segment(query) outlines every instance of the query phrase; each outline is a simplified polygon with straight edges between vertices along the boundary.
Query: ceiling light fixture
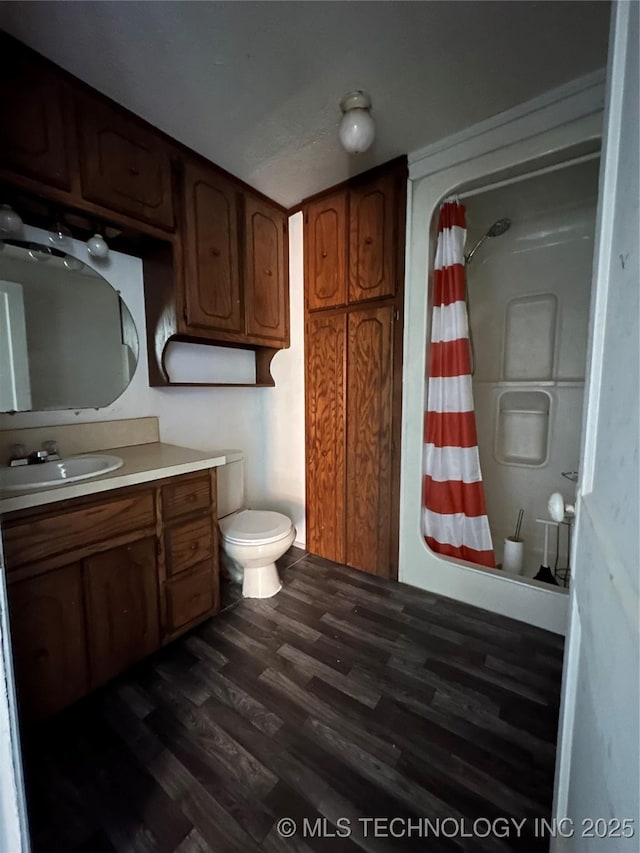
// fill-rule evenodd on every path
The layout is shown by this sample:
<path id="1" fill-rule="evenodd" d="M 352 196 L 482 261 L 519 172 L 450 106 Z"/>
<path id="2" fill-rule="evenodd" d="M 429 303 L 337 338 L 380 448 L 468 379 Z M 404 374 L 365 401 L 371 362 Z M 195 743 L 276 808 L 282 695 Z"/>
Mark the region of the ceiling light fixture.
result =
<path id="1" fill-rule="evenodd" d="M 348 153 L 355 154 L 365 152 L 373 142 L 375 134 L 375 124 L 370 112 L 372 104 L 370 96 L 364 91 L 358 90 L 347 94 L 340 100 L 340 107 L 343 113 L 338 132 L 341 144 Z"/>

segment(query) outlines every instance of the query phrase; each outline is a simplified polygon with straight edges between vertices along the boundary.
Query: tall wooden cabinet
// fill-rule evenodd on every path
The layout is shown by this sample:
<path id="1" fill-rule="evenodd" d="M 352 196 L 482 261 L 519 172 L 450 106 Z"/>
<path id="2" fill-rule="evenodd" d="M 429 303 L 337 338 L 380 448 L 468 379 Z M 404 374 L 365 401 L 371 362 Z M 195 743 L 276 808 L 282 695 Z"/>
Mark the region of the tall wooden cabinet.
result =
<path id="1" fill-rule="evenodd" d="M 310 552 L 383 577 L 396 577 L 399 512 L 399 464 L 401 393 L 404 229 L 407 171 L 404 159 L 381 167 L 308 202 L 304 207 L 306 318 L 305 322 L 307 453 L 307 544 Z"/>

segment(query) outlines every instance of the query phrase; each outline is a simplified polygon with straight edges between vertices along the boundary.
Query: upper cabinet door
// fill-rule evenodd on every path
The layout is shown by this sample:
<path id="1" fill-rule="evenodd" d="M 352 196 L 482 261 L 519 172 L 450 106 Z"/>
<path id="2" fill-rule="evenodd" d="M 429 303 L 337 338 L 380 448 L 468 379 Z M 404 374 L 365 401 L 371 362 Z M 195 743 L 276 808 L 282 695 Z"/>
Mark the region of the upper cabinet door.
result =
<path id="1" fill-rule="evenodd" d="M 186 162 L 184 180 L 185 204 L 184 239 L 185 263 L 185 304 L 187 325 L 201 330 L 243 332 L 243 315 L 240 288 L 238 249 L 238 191 L 236 186 L 214 169 L 195 162 Z"/>
<path id="2" fill-rule="evenodd" d="M 330 196 L 326 196 L 308 205 L 305 215 L 304 243 L 306 262 L 306 288 L 307 308 L 311 310 L 339 306 L 346 304 L 346 246 L 347 192 L 343 190 Z"/>
<path id="3" fill-rule="evenodd" d="M 71 180 L 70 161 L 67 142 L 67 129 L 66 112 L 68 94 L 66 84 L 47 68 L 42 66 L 31 57 L 16 49 L 12 43 L 5 43 L 3 39 L 0 43 L 2 55 L 0 81 L 0 167 L 66 190 L 70 190 Z"/>
<path id="4" fill-rule="evenodd" d="M 161 136 L 121 111 L 97 100 L 79 95 L 76 99 L 82 191 L 83 197 L 90 201 L 132 216 L 153 225 L 171 229 L 174 225 L 171 161 L 170 150 Z"/>
<path id="5" fill-rule="evenodd" d="M 247 334 L 286 342 L 288 335 L 287 321 L 288 315 L 288 278 L 285 254 L 286 217 L 283 212 L 259 199 L 248 195 L 245 202 L 245 313 Z"/>
<path id="6" fill-rule="evenodd" d="M 392 172 L 373 180 L 366 180 L 360 186 L 356 184 L 350 191 L 349 266 L 349 285 L 348 294 L 350 303 L 396 295 L 395 262 L 396 242 L 395 238 L 397 211 L 396 173 Z"/>

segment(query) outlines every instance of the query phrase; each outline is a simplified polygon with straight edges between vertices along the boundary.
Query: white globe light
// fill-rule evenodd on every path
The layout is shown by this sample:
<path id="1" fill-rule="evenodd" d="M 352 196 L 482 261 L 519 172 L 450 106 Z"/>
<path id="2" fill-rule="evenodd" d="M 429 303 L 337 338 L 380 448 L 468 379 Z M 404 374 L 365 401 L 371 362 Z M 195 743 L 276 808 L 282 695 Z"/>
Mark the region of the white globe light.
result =
<path id="1" fill-rule="evenodd" d="M 8 205 L 0 205 L 0 234 L 5 235 L 15 234 L 21 231 L 23 227 L 23 222 L 20 216 Z"/>
<path id="2" fill-rule="evenodd" d="M 109 252 L 109 248 L 106 242 L 101 235 L 97 234 L 87 240 L 87 247 L 90 255 L 97 258 L 106 258 Z"/>
<path id="3" fill-rule="evenodd" d="M 339 127 L 339 138 L 344 149 L 349 153 L 361 153 L 367 150 L 373 142 L 375 135 L 375 123 L 370 114 L 371 104 L 371 99 L 365 92 L 357 91 L 348 94 L 343 97 L 340 104 L 343 114 Z"/>

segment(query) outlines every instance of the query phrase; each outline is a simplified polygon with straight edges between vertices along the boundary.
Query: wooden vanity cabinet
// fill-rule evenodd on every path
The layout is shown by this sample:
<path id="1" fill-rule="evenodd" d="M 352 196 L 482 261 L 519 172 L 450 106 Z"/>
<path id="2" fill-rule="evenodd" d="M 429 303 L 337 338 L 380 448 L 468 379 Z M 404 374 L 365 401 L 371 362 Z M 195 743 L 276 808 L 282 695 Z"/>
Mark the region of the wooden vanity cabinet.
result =
<path id="1" fill-rule="evenodd" d="M 21 711 L 25 719 L 37 720 L 59 711 L 219 610 L 219 598 L 215 469 L 132 487 L 6 515 L 3 526 L 13 653 Z"/>
<path id="2" fill-rule="evenodd" d="M 11 624 L 11 638 L 17 689 L 23 714 L 30 719 L 44 718 L 71 704 L 86 694 L 89 689 L 89 669 L 82 585 L 82 567 L 79 562 L 9 585 L 8 589 Z"/>

